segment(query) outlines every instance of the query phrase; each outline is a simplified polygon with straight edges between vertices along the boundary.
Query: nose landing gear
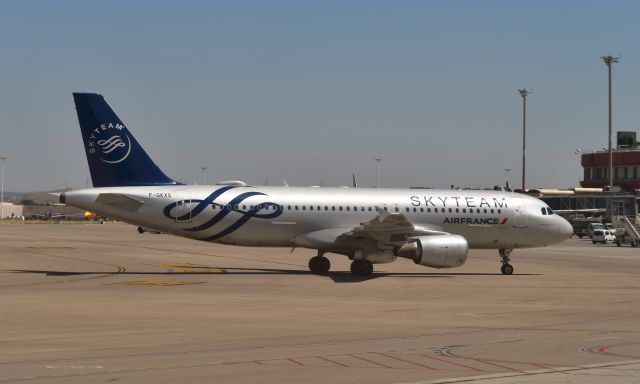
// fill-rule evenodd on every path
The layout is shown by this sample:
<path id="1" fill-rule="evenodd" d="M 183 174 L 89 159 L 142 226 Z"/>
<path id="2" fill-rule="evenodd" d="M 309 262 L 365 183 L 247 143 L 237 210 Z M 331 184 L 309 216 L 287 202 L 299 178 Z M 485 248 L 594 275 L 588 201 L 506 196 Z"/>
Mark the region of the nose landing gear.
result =
<path id="1" fill-rule="evenodd" d="M 501 270 L 502 273 L 506 275 L 510 275 L 512 274 L 514 270 L 513 266 L 509 264 L 510 260 L 510 254 L 512 250 L 513 249 L 499 249 L 499 253 L 501 260 L 502 265 Z"/>

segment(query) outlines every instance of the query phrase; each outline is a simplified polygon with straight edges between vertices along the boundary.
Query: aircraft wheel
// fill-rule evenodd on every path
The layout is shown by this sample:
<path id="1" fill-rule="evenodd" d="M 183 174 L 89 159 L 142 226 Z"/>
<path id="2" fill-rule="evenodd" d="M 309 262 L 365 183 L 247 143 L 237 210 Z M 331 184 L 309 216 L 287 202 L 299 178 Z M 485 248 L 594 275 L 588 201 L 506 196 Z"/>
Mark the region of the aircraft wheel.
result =
<path id="1" fill-rule="evenodd" d="M 323 256 L 314 256 L 309 261 L 308 266 L 311 272 L 322 275 L 327 273 L 330 268 L 330 263 L 329 259 Z"/>
<path id="2" fill-rule="evenodd" d="M 503 264 L 501 268 L 501 272 L 506 275 L 511 275 L 513 272 L 514 268 L 509 264 Z"/>
<path id="3" fill-rule="evenodd" d="M 144 233 L 145 231 L 143 227 L 139 226 L 137 229 L 140 234 Z"/>
<path id="4" fill-rule="evenodd" d="M 350 269 L 352 274 L 360 276 L 368 276 L 372 274 L 373 270 L 373 265 L 370 261 L 366 260 L 354 260 L 351 264 Z"/>

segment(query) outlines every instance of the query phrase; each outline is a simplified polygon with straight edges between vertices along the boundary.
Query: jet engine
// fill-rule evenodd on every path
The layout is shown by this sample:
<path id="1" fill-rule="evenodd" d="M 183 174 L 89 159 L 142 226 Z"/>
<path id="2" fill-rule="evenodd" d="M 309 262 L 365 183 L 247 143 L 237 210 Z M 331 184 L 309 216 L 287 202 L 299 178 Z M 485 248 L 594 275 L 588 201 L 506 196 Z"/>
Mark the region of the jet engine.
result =
<path id="1" fill-rule="evenodd" d="M 458 235 L 433 235 L 412 238 L 409 243 L 405 244 L 396 250 L 395 254 L 400 257 L 412 259 L 417 264 L 437 268 L 449 268 L 458 267 L 464 264 L 466 260 L 468 251 L 468 244 L 465 238 Z"/>

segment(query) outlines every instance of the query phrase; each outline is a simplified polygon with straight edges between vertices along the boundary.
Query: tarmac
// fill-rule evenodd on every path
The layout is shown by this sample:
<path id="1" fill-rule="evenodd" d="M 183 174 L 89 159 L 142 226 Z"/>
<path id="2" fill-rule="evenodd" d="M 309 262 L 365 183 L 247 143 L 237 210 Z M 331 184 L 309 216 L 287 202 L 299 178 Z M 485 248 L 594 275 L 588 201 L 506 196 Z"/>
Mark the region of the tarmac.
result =
<path id="1" fill-rule="evenodd" d="M 465 266 L 454 270 L 434 270 L 400 259 L 391 264 L 375 265 L 375 275 L 363 279 L 350 275 L 347 257 L 329 254 L 333 270 L 326 276 L 311 275 L 306 266 L 314 251 L 301 249 L 232 247 L 194 241 L 163 234 L 139 234 L 133 226 L 122 224 L 0 225 L 0 383 L 403 383 L 639 383 L 640 375 L 640 248 L 593 245 L 586 239 L 572 239 L 553 247 L 513 251 L 514 276 L 502 276 L 497 251 L 472 250 Z"/>

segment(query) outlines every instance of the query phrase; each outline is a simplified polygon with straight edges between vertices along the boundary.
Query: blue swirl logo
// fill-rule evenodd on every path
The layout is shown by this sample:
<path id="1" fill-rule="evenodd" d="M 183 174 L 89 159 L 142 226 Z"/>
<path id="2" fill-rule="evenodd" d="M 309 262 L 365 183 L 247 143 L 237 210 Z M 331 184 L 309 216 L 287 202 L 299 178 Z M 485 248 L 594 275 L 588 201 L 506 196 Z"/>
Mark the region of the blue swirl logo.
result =
<path id="1" fill-rule="evenodd" d="M 197 199 L 177 201 L 166 206 L 163 211 L 164 217 L 178 221 L 183 221 L 195 218 L 203 212 L 208 206 L 219 207 L 220 211 L 210 219 L 203 223 L 196 226 L 182 229 L 191 232 L 199 232 L 207 230 L 217 224 L 228 216 L 233 212 L 238 213 L 241 215 L 236 221 L 232 223 L 226 228 L 212 235 L 200 239 L 200 240 L 211 241 L 220 239 L 232 233 L 238 229 L 252 218 L 267 219 L 272 219 L 281 215 L 283 211 L 282 206 L 272 202 L 265 202 L 255 205 L 249 205 L 250 209 L 246 210 L 240 209 L 240 204 L 249 197 L 258 196 L 269 196 L 260 192 L 244 192 L 231 199 L 228 203 L 222 204 L 215 201 L 226 192 L 237 187 L 232 186 L 228 186 L 216 190 L 204 199 Z M 174 216 L 171 211 L 179 205 L 183 206 L 188 204 L 197 204 L 190 211 L 183 214 Z"/>

